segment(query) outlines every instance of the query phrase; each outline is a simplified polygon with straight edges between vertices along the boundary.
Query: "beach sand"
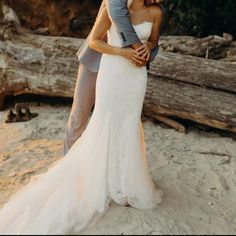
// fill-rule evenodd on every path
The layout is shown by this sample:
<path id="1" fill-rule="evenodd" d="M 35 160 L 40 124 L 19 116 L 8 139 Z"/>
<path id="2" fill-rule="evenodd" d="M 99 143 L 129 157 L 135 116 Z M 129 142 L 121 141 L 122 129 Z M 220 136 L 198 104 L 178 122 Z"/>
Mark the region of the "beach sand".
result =
<path id="1" fill-rule="evenodd" d="M 164 192 L 164 197 L 162 202 L 157 208 L 152 210 L 142 211 L 128 207 L 123 207 L 112 203 L 110 209 L 105 213 L 97 224 L 80 234 L 131 234 L 135 235 L 170 234 L 236 234 L 236 140 L 216 132 L 209 132 L 193 127 L 189 128 L 187 134 L 183 134 L 162 125 L 146 120 L 144 124 L 148 160 L 151 174 L 155 182 Z M 4 204 L 9 198 L 11 194 L 15 192 L 28 181 L 31 176 L 46 171 L 50 164 L 61 157 L 65 126 L 70 112 L 70 106 L 52 106 L 46 105 L 40 106 L 32 105 L 32 112 L 38 112 L 39 116 L 31 121 L 23 123 L 5 124 L 4 120 L 8 111 L 0 112 L 0 205 Z"/>

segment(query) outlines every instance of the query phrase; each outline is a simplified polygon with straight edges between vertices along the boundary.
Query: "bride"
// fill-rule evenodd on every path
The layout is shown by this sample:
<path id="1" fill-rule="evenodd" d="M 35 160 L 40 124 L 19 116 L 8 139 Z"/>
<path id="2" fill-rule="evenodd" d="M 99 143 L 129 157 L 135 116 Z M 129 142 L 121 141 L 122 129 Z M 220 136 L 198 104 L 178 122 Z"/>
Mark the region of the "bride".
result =
<path id="1" fill-rule="evenodd" d="M 132 64 L 129 59 L 134 56 L 138 57 L 137 52 L 130 48 L 121 48 L 121 40 L 115 26 L 111 23 L 106 9 L 104 9 L 94 29 L 90 45 L 94 49 L 103 53 L 96 88 L 96 101 L 94 111 L 87 128 L 80 139 L 76 142 L 65 157 L 57 162 L 44 174 L 32 178 L 30 182 L 12 197 L 8 203 L 0 210 L 0 234 L 39 234 L 43 235 L 52 234 L 65 234 L 73 231 L 78 232 L 88 225 L 95 216 L 100 214 L 107 210 L 111 200 L 121 205 L 128 205 L 140 209 L 154 208 L 161 200 L 162 192 L 155 187 L 148 173 L 143 130 L 140 118 L 147 85 L 147 72 L 146 67 L 138 67 Z M 154 0 L 134 0 L 130 8 L 130 17 L 139 38 L 150 50 L 156 46 L 162 15 L 161 9 L 154 5 L 147 7 L 146 3 L 152 3 Z M 108 33 L 108 43 L 103 42 L 103 37 Z"/>

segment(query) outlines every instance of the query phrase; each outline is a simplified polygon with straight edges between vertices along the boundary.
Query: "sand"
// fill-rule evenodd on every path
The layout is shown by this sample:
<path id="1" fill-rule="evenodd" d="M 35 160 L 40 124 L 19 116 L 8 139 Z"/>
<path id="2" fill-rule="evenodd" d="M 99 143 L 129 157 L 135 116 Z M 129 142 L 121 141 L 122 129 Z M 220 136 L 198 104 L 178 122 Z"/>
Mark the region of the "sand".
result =
<path id="1" fill-rule="evenodd" d="M 154 210 L 142 211 L 128 207 L 123 207 L 113 204 L 96 225 L 80 234 L 142 234 L 146 235 L 159 234 L 236 234 L 236 140 L 231 137 L 226 137 L 220 133 L 203 131 L 195 127 L 189 128 L 187 134 L 178 133 L 174 130 L 148 120 L 144 124 L 148 160 L 151 174 L 155 182 L 164 192 L 163 202 Z M 8 111 L 0 112 L 0 205 L 6 202 L 10 196 L 28 181 L 31 176 L 46 171 L 50 164 L 61 157 L 65 126 L 70 112 L 70 106 L 39 106 L 33 105 L 32 112 L 39 112 L 39 117 L 25 123 L 5 124 L 4 120 Z"/>

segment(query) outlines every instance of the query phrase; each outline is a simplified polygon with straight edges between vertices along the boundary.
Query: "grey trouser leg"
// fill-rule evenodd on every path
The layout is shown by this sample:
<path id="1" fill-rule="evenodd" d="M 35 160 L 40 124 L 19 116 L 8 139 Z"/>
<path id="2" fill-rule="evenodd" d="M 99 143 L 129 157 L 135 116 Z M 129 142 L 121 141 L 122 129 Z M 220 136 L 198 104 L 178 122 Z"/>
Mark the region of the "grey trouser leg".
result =
<path id="1" fill-rule="evenodd" d="M 97 77 L 97 73 L 91 71 L 87 69 L 87 67 L 82 64 L 80 64 L 79 68 L 77 81 L 75 90 L 74 95 L 74 99 L 71 112 L 68 123 L 66 129 L 66 135 L 64 145 L 64 149 L 63 154 L 65 155 L 81 135 L 86 128 L 90 114 L 92 108 L 95 102 L 96 81 Z"/>

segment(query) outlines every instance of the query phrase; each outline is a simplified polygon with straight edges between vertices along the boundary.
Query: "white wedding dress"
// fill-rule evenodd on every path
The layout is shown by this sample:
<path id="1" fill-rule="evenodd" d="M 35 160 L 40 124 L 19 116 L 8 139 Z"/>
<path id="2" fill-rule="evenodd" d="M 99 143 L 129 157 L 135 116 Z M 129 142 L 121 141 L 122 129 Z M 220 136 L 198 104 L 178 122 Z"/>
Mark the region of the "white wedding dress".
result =
<path id="1" fill-rule="evenodd" d="M 40 235 L 55 234 L 66 234 L 72 231 L 79 232 L 96 216 L 108 209 L 109 202 L 113 200 L 120 205 L 130 205 L 139 209 L 146 209 L 155 207 L 161 200 L 161 191 L 156 189 L 149 175 L 145 153 L 145 147 L 143 131 L 141 121 L 141 113 L 147 85 L 147 72 L 146 67 L 138 68 L 131 64 L 127 59 L 117 56 L 104 54 L 102 58 L 96 86 L 96 102 L 93 114 L 87 128 L 80 139 L 76 142 L 66 156 L 57 162 L 44 174 L 32 178 L 30 182 L 12 197 L 8 203 L 0 210 L 0 234 L 36 234 Z M 151 33 L 153 23 L 147 22 L 134 26 L 138 35 L 143 42 L 147 41 Z M 108 44 L 121 47 L 120 38 L 113 25 L 108 32 Z"/>

